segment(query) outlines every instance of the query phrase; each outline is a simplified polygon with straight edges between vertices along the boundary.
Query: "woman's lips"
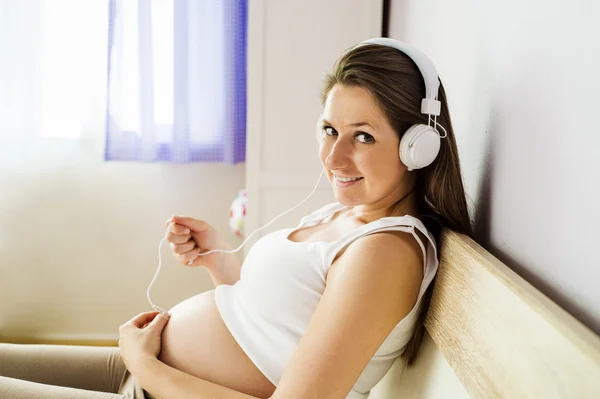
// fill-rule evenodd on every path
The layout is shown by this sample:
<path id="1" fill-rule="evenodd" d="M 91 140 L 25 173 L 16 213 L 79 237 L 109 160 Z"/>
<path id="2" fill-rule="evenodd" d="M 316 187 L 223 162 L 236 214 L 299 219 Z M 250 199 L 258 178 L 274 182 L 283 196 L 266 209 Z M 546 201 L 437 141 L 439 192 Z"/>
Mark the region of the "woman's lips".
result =
<path id="1" fill-rule="evenodd" d="M 337 187 L 342 188 L 346 188 L 352 186 L 361 182 L 365 179 L 361 177 L 357 180 L 350 181 L 346 182 L 341 181 L 335 177 L 334 178 L 334 183 L 336 186 Z"/>

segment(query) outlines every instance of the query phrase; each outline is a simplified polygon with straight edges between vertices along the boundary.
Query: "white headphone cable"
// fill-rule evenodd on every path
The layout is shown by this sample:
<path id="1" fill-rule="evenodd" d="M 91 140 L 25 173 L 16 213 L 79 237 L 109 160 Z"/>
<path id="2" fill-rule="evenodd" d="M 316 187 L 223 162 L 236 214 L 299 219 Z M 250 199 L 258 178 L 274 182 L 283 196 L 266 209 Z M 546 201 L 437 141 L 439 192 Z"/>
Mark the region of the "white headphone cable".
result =
<path id="1" fill-rule="evenodd" d="M 199 253 L 198 256 L 204 256 L 214 252 L 230 253 L 234 253 L 240 250 L 255 233 L 264 229 L 269 226 L 282 216 L 292 211 L 300 206 L 312 196 L 318 187 L 323 175 L 324 169 L 322 169 L 318 180 L 315 186 L 309 195 L 297 205 L 281 214 L 277 216 L 264 226 L 257 229 L 249 235 L 239 247 L 233 250 L 214 249 L 203 253 Z M 154 310 L 164 314 L 168 314 L 168 311 L 154 304 L 150 297 L 150 291 L 158 275 L 162 265 L 161 247 L 167 238 L 168 232 L 165 235 L 159 244 L 158 251 L 159 262 L 157 270 L 147 290 L 147 299 L 151 306 Z M 189 261 L 188 264 L 190 264 L 194 261 Z"/>
<path id="2" fill-rule="evenodd" d="M 439 131 L 438 134 L 441 139 L 448 137 L 447 136 L 447 132 L 441 124 L 437 123 L 437 115 L 433 117 L 433 121 L 434 125 L 433 128 L 437 131 L 436 125 L 437 126 L 438 126 L 444 131 L 444 135 L 443 136 L 439 135 Z M 428 115 L 428 125 L 431 126 L 431 123 L 432 119 L 431 115 Z"/>

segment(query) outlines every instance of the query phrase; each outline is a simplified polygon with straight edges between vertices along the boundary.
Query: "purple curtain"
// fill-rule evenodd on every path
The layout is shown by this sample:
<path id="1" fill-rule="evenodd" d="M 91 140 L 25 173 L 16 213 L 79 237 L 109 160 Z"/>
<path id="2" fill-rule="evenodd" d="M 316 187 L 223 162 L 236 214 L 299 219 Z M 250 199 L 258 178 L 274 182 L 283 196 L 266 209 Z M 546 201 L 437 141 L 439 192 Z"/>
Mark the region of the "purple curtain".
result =
<path id="1" fill-rule="evenodd" d="M 246 62 L 247 0 L 111 0 L 109 12 L 108 77 L 105 160 L 114 161 L 168 162 L 177 163 L 204 162 L 218 162 L 234 164 L 245 161 L 246 101 Z"/>

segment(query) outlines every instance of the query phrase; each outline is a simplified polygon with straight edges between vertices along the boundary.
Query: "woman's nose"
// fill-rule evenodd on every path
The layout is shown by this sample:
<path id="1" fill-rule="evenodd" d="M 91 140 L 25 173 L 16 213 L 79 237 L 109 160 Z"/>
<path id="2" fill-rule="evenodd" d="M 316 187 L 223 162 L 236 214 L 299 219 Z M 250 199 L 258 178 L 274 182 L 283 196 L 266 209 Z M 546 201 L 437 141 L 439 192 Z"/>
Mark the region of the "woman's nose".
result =
<path id="1" fill-rule="evenodd" d="M 331 148 L 328 155 L 325 160 L 325 164 L 328 169 L 332 170 L 342 168 L 348 164 L 349 160 L 349 150 L 341 141 L 337 141 Z"/>

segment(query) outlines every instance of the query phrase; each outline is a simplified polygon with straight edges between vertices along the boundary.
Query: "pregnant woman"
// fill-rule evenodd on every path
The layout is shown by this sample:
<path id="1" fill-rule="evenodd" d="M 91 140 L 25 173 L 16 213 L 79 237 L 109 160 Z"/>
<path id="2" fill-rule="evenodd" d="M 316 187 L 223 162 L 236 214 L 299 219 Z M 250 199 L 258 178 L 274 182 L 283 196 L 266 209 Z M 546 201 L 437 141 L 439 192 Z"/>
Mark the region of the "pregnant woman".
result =
<path id="1" fill-rule="evenodd" d="M 178 399 L 193 398 L 364 399 L 400 356 L 409 365 L 414 361 L 423 333 L 423 323 L 438 265 L 439 238 L 444 227 L 470 236 L 471 230 L 455 141 L 444 90 L 429 59 L 415 48 L 391 39 L 373 39 L 348 50 L 336 63 L 333 73 L 326 77 L 318 136 L 320 161 L 337 200 L 303 217 L 297 226 L 269 233 L 256 242 L 241 265 L 234 255 L 221 253 L 199 255 L 212 249 L 230 249 L 216 230 L 203 221 L 187 217 L 173 217 L 167 221 L 167 237 L 174 255 L 182 264 L 207 267 L 216 288 L 188 299 L 172 308 L 167 316 L 154 311 L 140 314 L 120 327 L 120 348 L 97 348 L 0 344 L 0 398 L 161 398 Z"/>

